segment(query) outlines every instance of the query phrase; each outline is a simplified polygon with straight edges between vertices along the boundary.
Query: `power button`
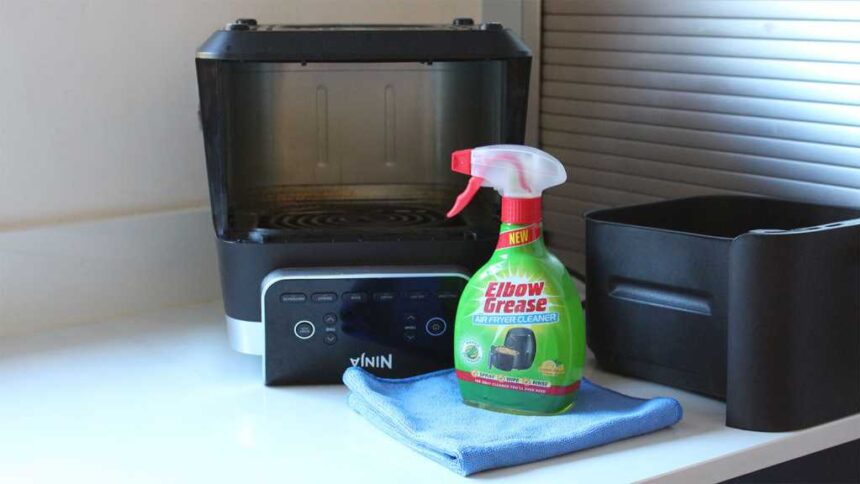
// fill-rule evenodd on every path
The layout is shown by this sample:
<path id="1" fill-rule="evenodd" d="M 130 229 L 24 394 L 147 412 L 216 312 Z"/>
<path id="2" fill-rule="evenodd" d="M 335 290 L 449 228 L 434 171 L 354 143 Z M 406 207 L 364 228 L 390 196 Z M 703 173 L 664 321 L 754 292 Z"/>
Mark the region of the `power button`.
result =
<path id="1" fill-rule="evenodd" d="M 425 326 L 426 332 L 432 336 L 440 336 L 445 332 L 447 328 L 447 324 L 445 320 L 439 317 L 433 317 L 427 321 Z"/>
<path id="2" fill-rule="evenodd" d="M 315 331 L 315 327 L 312 322 L 304 320 L 297 322 L 294 326 L 294 335 L 300 339 L 305 340 L 309 339 L 314 336 Z"/>

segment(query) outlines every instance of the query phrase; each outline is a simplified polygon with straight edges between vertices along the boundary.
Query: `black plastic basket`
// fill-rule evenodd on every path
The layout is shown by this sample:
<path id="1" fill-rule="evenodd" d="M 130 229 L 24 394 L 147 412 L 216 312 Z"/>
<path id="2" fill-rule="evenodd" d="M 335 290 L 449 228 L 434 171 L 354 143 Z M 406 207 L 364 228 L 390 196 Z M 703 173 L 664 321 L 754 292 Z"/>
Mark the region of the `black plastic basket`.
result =
<path id="1" fill-rule="evenodd" d="M 733 427 L 765 431 L 785 431 L 811 426 L 860 411 L 860 210 L 754 197 L 707 196 L 591 212 L 587 216 L 588 343 L 602 368 L 727 400 L 727 424 Z"/>

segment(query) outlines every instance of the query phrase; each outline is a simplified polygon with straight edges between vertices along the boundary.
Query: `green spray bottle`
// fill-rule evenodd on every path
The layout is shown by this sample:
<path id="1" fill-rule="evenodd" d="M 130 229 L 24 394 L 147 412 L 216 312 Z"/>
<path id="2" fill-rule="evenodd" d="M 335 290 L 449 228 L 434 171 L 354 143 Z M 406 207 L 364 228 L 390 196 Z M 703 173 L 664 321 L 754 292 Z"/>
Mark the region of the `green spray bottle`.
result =
<path id="1" fill-rule="evenodd" d="M 572 406 L 580 383 L 585 354 L 585 333 L 584 318 L 578 293 L 564 265 L 546 249 L 542 236 L 541 195 L 544 190 L 566 182 L 566 170 L 557 159 L 538 149 L 516 145 L 495 145 L 453 152 L 451 170 L 471 176 L 465 191 L 459 195 L 447 217 L 453 217 L 466 207 L 480 187 L 491 187 L 500 193 L 502 200 L 501 227 L 497 247 L 489 261 L 475 273 L 466 286 L 459 301 L 454 332 L 455 369 L 464 403 L 499 412 L 533 415 L 550 415 L 564 412 Z"/>

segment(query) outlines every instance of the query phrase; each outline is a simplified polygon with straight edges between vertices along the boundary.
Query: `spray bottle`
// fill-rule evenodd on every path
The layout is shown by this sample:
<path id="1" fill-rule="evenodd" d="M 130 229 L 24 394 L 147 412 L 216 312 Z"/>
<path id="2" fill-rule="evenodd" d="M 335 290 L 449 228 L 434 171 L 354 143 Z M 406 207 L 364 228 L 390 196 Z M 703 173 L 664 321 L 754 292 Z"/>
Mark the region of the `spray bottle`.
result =
<path id="1" fill-rule="evenodd" d="M 585 326 L 579 295 L 564 265 L 546 249 L 542 238 L 541 195 L 545 189 L 566 182 L 566 173 L 562 164 L 549 154 L 534 148 L 516 145 L 495 145 L 453 152 L 451 170 L 471 176 L 465 191 L 459 195 L 447 217 L 452 217 L 464 209 L 481 187 L 493 187 L 502 197 L 501 227 L 497 247 L 489 261 L 473 275 L 462 293 L 458 307 L 454 333 L 455 369 L 464 403 L 489 410 L 528 415 L 548 415 L 566 412 L 572 405 L 580 383 L 585 353 Z"/>

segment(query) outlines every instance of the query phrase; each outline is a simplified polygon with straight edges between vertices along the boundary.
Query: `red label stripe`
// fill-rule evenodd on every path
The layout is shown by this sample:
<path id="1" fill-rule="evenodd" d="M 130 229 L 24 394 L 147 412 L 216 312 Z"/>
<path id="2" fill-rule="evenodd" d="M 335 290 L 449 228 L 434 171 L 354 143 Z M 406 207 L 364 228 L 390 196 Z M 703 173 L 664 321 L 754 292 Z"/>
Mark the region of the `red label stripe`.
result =
<path id="1" fill-rule="evenodd" d="M 539 224 L 529 225 L 529 226 L 513 230 L 502 232 L 499 235 L 498 243 L 496 248 L 499 249 L 525 245 L 533 242 L 541 237 L 541 228 Z"/>
<path id="2" fill-rule="evenodd" d="M 493 379 L 483 378 L 461 370 L 456 370 L 456 375 L 458 379 L 469 382 L 490 386 L 496 388 L 510 389 L 511 390 L 535 393 L 551 395 L 561 395 L 575 392 L 580 386 L 579 380 L 570 385 L 562 386 L 553 385 L 547 386 L 543 386 L 512 382 L 498 381 Z"/>

